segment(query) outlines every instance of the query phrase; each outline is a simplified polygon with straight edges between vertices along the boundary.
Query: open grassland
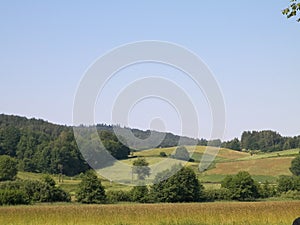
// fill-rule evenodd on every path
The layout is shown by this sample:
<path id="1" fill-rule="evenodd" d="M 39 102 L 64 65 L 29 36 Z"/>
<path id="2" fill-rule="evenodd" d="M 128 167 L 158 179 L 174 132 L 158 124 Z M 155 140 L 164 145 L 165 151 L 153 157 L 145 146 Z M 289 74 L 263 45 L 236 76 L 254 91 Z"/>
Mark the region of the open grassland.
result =
<path id="1" fill-rule="evenodd" d="M 256 181 L 261 182 L 268 181 L 272 183 L 275 183 L 279 175 L 291 175 L 289 168 L 291 164 L 291 160 L 299 153 L 299 149 L 294 149 L 277 152 L 255 154 L 251 156 L 249 153 L 230 150 L 223 148 L 219 149 L 218 153 L 213 162 L 210 166 L 207 171 L 201 173 L 198 171 L 199 163 L 205 151 L 215 151 L 214 147 L 207 148 L 204 146 L 196 146 L 196 148 L 187 145 L 187 148 L 195 162 L 186 162 L 179 160 L 161 157 L 159 152 L 165 152 L 167 155 L 174 154 L 176 147 L 168 148 L 157 148 L 135 152 L 134 155 L 138 157 L 145 157 L 145 158 L 153 170 L 158 165 L 161 170 L 165 169 L 169 169 L 171 164 L 184 163 L 195 171 L 200 181 L 207 185 L 219 183 L 229 174 L 235 174 L 241 171 L 248 171 Z M 135 180 L 136 175 L 132 175 L 132 171 L 125 170 L 117 167 L 108 167 L 103 170 L 109 170 L 113 176 L 114 180 L 111 181 L 101 177 L 102 183 L 107 190 L 130 190 L 130 186 L 118 184 L 116 181 L 123 183 L 130 184 Z M 81 180 L 80 177 L 71 178 L 66 176 L 63 183 L 58 183 L 58 176 L 53 176 L 55 182 L 74 197 L 78 184 Z M 36 180 L 41 179 L 42 174 L 22 172 L 18 172 L 18 177 L 22 179 L 31 179 Z M 131 165 L 136 158 L 128 158 L 130 159 L 120 161 L 120 163 L 127 165 Z M 151 173 L 150 177 L 146 178 L 149 183 L 155 178 L 155 173 Z"/>
<path id="2" fill-rule="evenodd" d="M 157 148 L 136 152 L 133 154 L 137 156 L 150 157 L 159 157 L 160 152 L 164 152 L 168 155 L 175 153 L 176 147 L 173 147 L 169 148 Z M 217 156 L 224 159 L 238 159 L 246 157 L 250 155 L 249 153 L 242 152 L 230 150 L 231 149 L 220 148 Z M 207 150 L 208 155 L 212 150 L 216 149 L 215 147 L 197 146 L 196 147 L 192 146 L 186 146 L 187 150 L 192 154 L 193 153 L 200 153 L 202 154 Z"/>
<path id="3" fill-rule="evenodd" d="M 182 204 L 141 204 L 97 205 L 51 205 L 4 207 L 0 207 L 0 224 L 11 225 L 112 225 L 206 225 L 291 225 L 293 220 L 300 215 L 300 202 L 271 202 L 239 203 L 235 202 L 229 203 L 204 203 Z"/>
<path id="4" fill-rule="evenodd" d="M 191 153 L 191 158 L 195 160 L 195 162 L 189 162 L 185 165 L 192 167 L 197 174 L 199 179 L 203 182 L 214 183 L 218 183 L 222 181 L 227 174 L 235 174 L 242 170 L 250 173 L 256 181 L 263 182 L 267 180 L 270 182 L 275 182 L 279 175 L 291 175 L 289 168 L 294 157 L 299 154 L 299 149 L 286 150 L 278 152 L 262 153 L 251 155 L 249 153 L 230 150 L 231 149 L 220 148 L 216 156 L 214 161 L 207 171 L 200 173 L 198 171 L 198 166 L 205 151 L 209 154 L 211 149 L 213 152 L 215 148 L 211 147 L 207 149 L 205 146 L 197 146 L 195 148 L 187 146 L 188 151 Z M 138 156 L 146 157 L 147 162 L 148 158 L 151 165 L 159 162 L 164 159 L 158 156 L 160 152 L 164 152 L 168 155 L 175 151 L 176 147 L 172 148 L 159 148 L 141 151 L 134 154 Z"/>
<path id="5" fill-rule="evenodd" d="M 211 169 L 205 173 L 209 175 L 212 174 L 236 174 L 237 172 L 242 170 L 247 171 L 252 175 L 263 175 L 270 176 L 287 175 L 291 175 L 291 172 L 289 171 L 289 167 L 293 158 L 294 157 L 277 157 L 279 158 L 274 158 L 256 159 L 244 161 L 227 162 L 219 163 L 216 164 L 215 168 Z"/>

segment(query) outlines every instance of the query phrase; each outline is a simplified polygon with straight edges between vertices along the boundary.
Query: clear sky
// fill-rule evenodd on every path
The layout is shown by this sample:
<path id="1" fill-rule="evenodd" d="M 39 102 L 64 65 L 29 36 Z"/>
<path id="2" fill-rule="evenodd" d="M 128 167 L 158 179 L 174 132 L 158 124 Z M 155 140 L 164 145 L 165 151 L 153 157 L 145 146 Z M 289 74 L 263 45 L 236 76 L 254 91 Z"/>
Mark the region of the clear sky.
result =
<path id="1" fill-rule="evenodd" d="M 243 130 L 255 130 L 270 129 L 278 131 L 283 135 L 300 135 L 300 92 L 299 51 L 300 24 L 293 19 L 287 20 L 280 11 L 289 4 L 289 0 L 219 1 L 75 1 L 23 1 L 9 0 L 0 2 L 0 113 L 11 114 L 40 118 L 60 124 L 72 124 L 72 115 L 74 96 L 80 81 L 88 67 L 99 57 L 111 49 L 129 42 L 145 40 L 159 40 L 172 42 L 184 46 L 197 54 L 211 69 L 223 93 L 226 109 L 226 131 L 224 139 L 239 138 Z M 174 125 L 171 119 L 176 116 L 170 107 L 158 101 L 150 103 L 145 101 L 132 110 L 131 125 L 144 129 L 149 128 L 149 118 L 155 116 L 166 117 L 166 130 L 179 133 L 179 126 L 174 118 Z M 143 67 L 130 68 L 126 73 L 149 75 L 164 73 L 166 77 L 172 78 L 172 70 L 147 65 Z M 111 83 L 107 93 L 103 95 L 104 101 L 109 102 L 109 91 L 118 92 L 118 81 Z M 201 116 L 202 124 L 209 120 L 209 110 L 203 109 Z M 110 110 L 98 104 L 96 108 L 97 116 Z M 108 118 L 99 116 L 98 122 L 110 122 Z M 203 101 L 201 95 L 197 107 L 200 112 Z M 201 136 L 209 137 L 204 125 Z M 182 86 L 190 87 L 188 81 L 182 80 Z M 161 112 L 153 111 L 153 106 L 158 106 Z"/>

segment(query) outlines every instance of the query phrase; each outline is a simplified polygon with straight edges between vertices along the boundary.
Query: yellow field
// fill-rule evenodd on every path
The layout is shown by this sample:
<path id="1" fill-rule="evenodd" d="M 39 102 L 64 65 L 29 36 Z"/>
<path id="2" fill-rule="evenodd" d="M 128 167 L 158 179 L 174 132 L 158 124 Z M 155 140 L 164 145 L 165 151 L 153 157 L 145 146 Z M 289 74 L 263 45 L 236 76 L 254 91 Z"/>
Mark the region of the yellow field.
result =
<path id="1" fill-rule="evenodd" d="M 0 224 L 7 225 L 108 225 L 202 225 L 291 225 L 293 220 L 300 215 L 300 202 L 272 202 L 240 203 L 236 202 L 228 203 L 204 203 L 182 204 L 147 204 L 101 205 L 53 205 L 2 207 L 0 209 Z"/>

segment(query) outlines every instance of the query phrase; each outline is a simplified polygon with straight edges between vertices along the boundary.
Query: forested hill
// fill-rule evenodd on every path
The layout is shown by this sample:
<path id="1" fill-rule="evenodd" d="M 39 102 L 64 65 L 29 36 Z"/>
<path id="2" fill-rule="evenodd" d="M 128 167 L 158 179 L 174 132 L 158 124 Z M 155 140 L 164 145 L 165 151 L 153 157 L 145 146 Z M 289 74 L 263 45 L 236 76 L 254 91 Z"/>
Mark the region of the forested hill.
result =
<path id="1" fill-rule="evenodd" d="M 53 124 L 40 119 L 29 119 L 25 117 L 10 115 L 0 114 L 0 155 L 8 155 L 17 159 L 19 170 L 33 172 L 37 172 L 52 173 L 56 174 L 62 172 L 67 175 L 75 175 L 85 171 L 89 168 L 78 149 L 74 138 L 73 131 L 71 126 Z M 160 147 L 170 147 L 177 146 L 180 137 L 182 141 L 181 144 L 197 144 L 199 140 L 186 137 L 181 137 L 170 133 L 152 132 L 153 138 L 148 138 L 151 132 L 134 129 L 117 127 L 123 135 L 130 149 L 121 143 L 112 132 L 114 128 L 109 125 L 99 124 L 97 127 L 101 139 L 105 146 L 109 146 L 108 149 L 115 158 L 120 159 L 127 158 L 131 150 L 146 149 L 153 147 L 157 147 L 156 142 L 152 140 L 157 138 L 162 139 Z M 137 142 L 132 140 L 125 135 L 131 130 L 138 139 L 142 139 L 145 141 Z"/>
<path id="2" fill-rule="evenodd" d="M 77 146 L 71 126 L 53 124 L 40 119 L 28 119 L 24 117 L 0 114 L 0 155 L 8 155 L 17 159 L 18 163 L 18 169 L 24 171 L 49 173 L 56 174 L 62 172 L 67 175 L 75 175 L 85 171 L 89 168 Z M 171 133 L 165 133 L 154 131 L 143 131 L 141 130 L 101 124 L 96 126 L 100 137 L 104 145 L 116 159 L 126 159 L 131 151 L 146 149 L 157 147 L 171 147 L 179 145 L 204 145 L 219 146 L 222 140 L 216 140 L 208 141 L 204 139 L 199 140 L 191 138 L 178 136 Z M 270 131 L 244 131 L 240 139 L 236 138 L 230 141 L 221 143 L 223 147 L 239 151 L 243 150 L 250 151 L 254 150 L 266 152 L 279 151 L 286 149 L 296 148 L 300 148 L 300 136 L 290 137 L 282 137 L 278 132 Z M 112 133 L 113 129 L 117 129 L 122 135 L 121 139 L 126 141 L 126 146 Z M 85 145 L 93 147 L 93 140 L 82 139 L 86 141 Z M 130 138 L 131 131 L 136 138 Z"/>

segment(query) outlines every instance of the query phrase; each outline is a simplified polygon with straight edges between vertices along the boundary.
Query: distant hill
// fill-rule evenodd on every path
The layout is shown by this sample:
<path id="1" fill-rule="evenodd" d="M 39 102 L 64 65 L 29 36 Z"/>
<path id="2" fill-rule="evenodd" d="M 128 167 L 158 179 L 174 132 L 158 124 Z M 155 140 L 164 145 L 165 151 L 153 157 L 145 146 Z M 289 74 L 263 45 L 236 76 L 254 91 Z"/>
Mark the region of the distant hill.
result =
<path id="1" fill-rule="evenodd" d="M 0 114 L 0 155 L 8 155 L 17 159 L 19 164 L 18 165 L 20 171 L 49 173 L 54 174 L 63 173 L 67 175 L 75 175 L 85 171 L 89 168 L 78 149 L 77 144 L 74 138 L 72 126 L 54 124 L 40 119 L 22 117 L 20 116 Z M 156 147 L 170 147 L 177 146 L 179 142 L 185 145 L 198 144 L 200 140 L 191 138 L 178 136 L 171 133 L 166 133 L 154 131 L 143 131 L 138 129 L 122 128 L 118 126 L 114 127 L 110 125 L 100 124 L 96 126 L 100 137 L 103 143 L 110 147 L 108 149 L 115 158 L 119 159 L 123 159 L 127 157 L 130 150 L 134 151 Z M 123 135 L 120 139 L 125 140 L 130 149 L 124 146 L 115 136 L 112 132 L 115 127 Z M 135 140 L 130 138 L 128 134 L 132 132 L 137 139 Z M 162 140 L 158 145 L 157 140 Z"/>
<path id="2" fill-rule="evenodd" d="M 55 174 L 61 173 L 72 176 L 80 173 L 86 171 L 89 167 L 78 148 L 73 133 L 73 127 L 64 125 L 55 124 L 39 119 L 34 118 L 30 119 L 20 116 L 0 114 L 0 155 L 8 155 L 17 159 L 19 170 L 29 172 L 39 172 Z M 146 131 L 131 128 L 101 124 L 96 125 L 99 136 L 107 149 L 116 159 L 127 159 L 130 151 L 138 152 L 145 149 L 174 147 L 180 145 L 219 146 L 222 142 L 222 147 L 239 151 L 245 151 L 251 154 L 256 154 L 259 152 L 273 152 L 288 149 L 300 148 L 300 136 L 290 137 L 283 137 L 278 133 L 274 131 L 247 131 L 243 132 L 241 139 L 236 138 L 231 141 L 223 142 L 216 140 L 208 141 L 204 139 L 199 140 L 194 138 L 184 137 L 170 133 L 146 130 Z M 93 144 L 97 143 L 90 139 L 82 139 L 87 148 L 96 148 Z M 117 130 L 122 136 L 117 138 L 113 131 Z M 108 166 L 100 163 L 99 166 Z"/>

